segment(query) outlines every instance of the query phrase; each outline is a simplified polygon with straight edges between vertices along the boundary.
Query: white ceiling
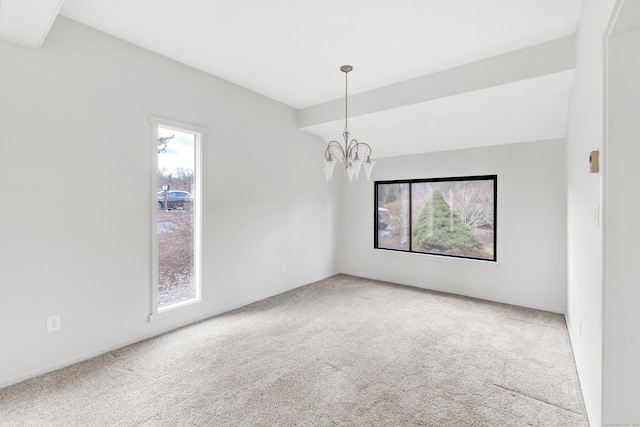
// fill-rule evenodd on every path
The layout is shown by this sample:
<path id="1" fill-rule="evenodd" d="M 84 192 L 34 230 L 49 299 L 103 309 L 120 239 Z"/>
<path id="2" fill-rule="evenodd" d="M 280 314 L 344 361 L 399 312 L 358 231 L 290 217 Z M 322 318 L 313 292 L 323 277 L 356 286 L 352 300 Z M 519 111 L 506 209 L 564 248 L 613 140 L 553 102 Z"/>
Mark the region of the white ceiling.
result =
<path id="1" fill-rule="evenodd" d="M 64 1 L 65 0 L 0 0 L 0 37 L 18 43 L 34 48 L 39 48 L 44 41 Z"/>
<path id="2" fill-rule="evenodd" d="M 27 0 L 0 0 L 0 36 L 21 42 L 6 30 L 7 10 L 20 4 L 32 13 L 11 14 L 13 26 L 23 28 L 15 20 L 33 21 L 37 16 L 33 3 L 40 3 L 50 9 L 63 1 L 60 14 L 170 58 L 229 81 L 298 109 L 303 109 L 344 97 L 344 74 L 339 71 L 340 64 L 352 64 L 355 70 L 349 74 L 349 95 L 373 90 L 572 35 L 577 31 L 582 0 L 384 0 Z M 572 72 L 552 77 L 538 76 L 535 82 L 512 83 L 469 93 L 379 111 L 368 119 L 366 115 L 350 120 L 352 135 L 363 134 L 373 146 L 380 146 L 378 156 L 476 145 L 481 141 L 486 144 L 522 141 L 565 136 L 566 108 Z M 420 140 L 419 146 L 393 150 L 394 145 L 377 136 L 389 138 L 395 134 L 395 138 Z M 324 136 L 331 121 L 304 128 Z M 460 128 L 463 122 L 480 135 L 461 135 Z M 398 129 L 409 129 L 413 134 L 398 135 Z M 340 136 L 341 125 L 335 129 L 333 139 Z M 518 110 L 524 116 L 513 117 Z"/>

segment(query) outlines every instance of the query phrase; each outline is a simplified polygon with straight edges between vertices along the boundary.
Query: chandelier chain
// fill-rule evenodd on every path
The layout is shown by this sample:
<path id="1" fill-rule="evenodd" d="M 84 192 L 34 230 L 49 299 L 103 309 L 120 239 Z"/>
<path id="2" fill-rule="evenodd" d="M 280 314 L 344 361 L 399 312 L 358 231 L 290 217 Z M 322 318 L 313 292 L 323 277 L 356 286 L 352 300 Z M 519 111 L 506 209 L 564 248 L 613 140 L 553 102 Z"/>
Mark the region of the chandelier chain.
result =
<path id="1" fill-rule="evenodd" d="M 345 72 L 345 127 L 344 131 L 348 131 L 348 72 Z"/>

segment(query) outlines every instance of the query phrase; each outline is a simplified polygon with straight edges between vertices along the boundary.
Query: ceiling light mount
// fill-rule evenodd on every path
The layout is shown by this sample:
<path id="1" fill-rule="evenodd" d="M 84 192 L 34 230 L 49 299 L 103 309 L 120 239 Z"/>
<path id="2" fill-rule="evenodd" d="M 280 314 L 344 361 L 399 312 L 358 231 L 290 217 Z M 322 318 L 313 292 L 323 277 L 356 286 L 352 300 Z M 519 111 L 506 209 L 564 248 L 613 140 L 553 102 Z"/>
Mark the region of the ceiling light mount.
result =
<path id="1" fill-rule="evenodd" d="M 325 159 L 323 166 L 327 182 L 331 181 L 335 164 L 338 158 L 344 163 L 350 183 L 355 179 L 358 180 L 360 170 L 363 165 L 364 167 L 367 181 L 369 181 L 371 176 L 371 172 L 375 162 L 371 160 L 372 149 L 367 143 L 359 142 L 355 139 L 349 140 L 350 136 L 348 128 L 348 73 L 354 69 L 351 65 L 342 65 L 339 70 L 345 73 L 345 127 L 342 135 L 344 140 L 344 146 L 337 141 L 333 140 L 329 142 L 325 151 Z M 364 150 L 363 154 L 366 156 L 366 161 L 360 158 L 359 154 L 360 150 Z"/>

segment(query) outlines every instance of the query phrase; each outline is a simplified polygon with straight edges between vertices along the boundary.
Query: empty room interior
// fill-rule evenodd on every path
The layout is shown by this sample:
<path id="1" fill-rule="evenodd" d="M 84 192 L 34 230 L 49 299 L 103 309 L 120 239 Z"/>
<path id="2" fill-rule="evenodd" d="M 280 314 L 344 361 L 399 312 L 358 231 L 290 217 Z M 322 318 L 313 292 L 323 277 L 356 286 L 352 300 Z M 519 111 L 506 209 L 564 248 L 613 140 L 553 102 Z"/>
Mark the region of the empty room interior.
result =
<path id="1" fill-rule="evenodd" d="M 277 1 L 0 0 L 0 169 L 5 183 L 0 212 L 0 416 L 22 425 L 74 425 L 64 410 L 38 409 L 57 392 L 87 396 L 88 382 L 120 363 L 130 363 L 99 392 L 128 400 L 118 382 L 147 372 L 131 349 L 162 354 L 177 364 L 208 364 L 215 377 L 236 376 L 212 392 L 200 374 L 179 373 L 183 406 L 184 425 L 537 425 L 640 426 L 640 247 L 639 197 L 640 161 L 640 2 L 633 0 Z M 545 363 L 556 368 L 569 360 L 570 382 L 533 363 L 515 363 L 506 343 L 551 355 Z M 147 408 L 148 414 L 112 425 L 174 425 L 168 413 Z M 430 240 L 440 207 L 447 211 L 446 232 L 468 240 L 453 249 L 444 236 Z M 215 398 L 266 381 L 270 385 L 233 403 Z M 488 201 L 479 220 L 461 208 L 463 197 Z M 551 390 L 551 397 L 524 391 L 523 383 L 539 375 L 538 388 Z M 166 350 L 175 337 L 198 349 L 183 353 Z M 378 379 L 358 388 L 348 381 L 360 374 Z M 189 231 L 186 249 L 168 238 L 185 230 Z M 296 377 L 303 378 L 303 391 L 286 393 Z M 497 368 L 490 379 L 473 375 L 491 365 Z M 186 254 L 188 273 L 182 271 L 174 251 Z M 234 361 L 258 368 L 229 373 Z M 331 302 L 326 306 L 307 305 L 313 298 Z M 266 394 L 279 395 L 280 404 L 273 406 Z M 571 392 L 577 404 L 561 402 Z M 498 337 L 511 330 L 519 339 Z"/>

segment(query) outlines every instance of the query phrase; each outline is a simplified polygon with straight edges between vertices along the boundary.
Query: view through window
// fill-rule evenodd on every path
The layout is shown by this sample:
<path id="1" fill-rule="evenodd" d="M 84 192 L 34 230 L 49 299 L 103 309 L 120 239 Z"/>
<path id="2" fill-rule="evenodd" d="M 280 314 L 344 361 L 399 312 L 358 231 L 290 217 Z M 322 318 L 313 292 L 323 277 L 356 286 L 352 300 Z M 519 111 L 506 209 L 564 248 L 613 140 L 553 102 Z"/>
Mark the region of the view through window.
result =
<path id="1" fill-rule="evenodd" d="M 375 182 L 376 218 L 374 245 L 376 249 L 382 249 L 496 261 L 496 199 L 497 175 L 458 178 L 448 178 Z"/>
<path id="2" fill-rule="evenodd" d="M 180 129 L 160 126 L 157 129 L 158 150 L 157 159 L 157 307 L 159 311 L 200 300 L 199 265 L 199 208 L 201 204 L 199 186 L 199 172 L 198 164 L 201 133 Z"/>

